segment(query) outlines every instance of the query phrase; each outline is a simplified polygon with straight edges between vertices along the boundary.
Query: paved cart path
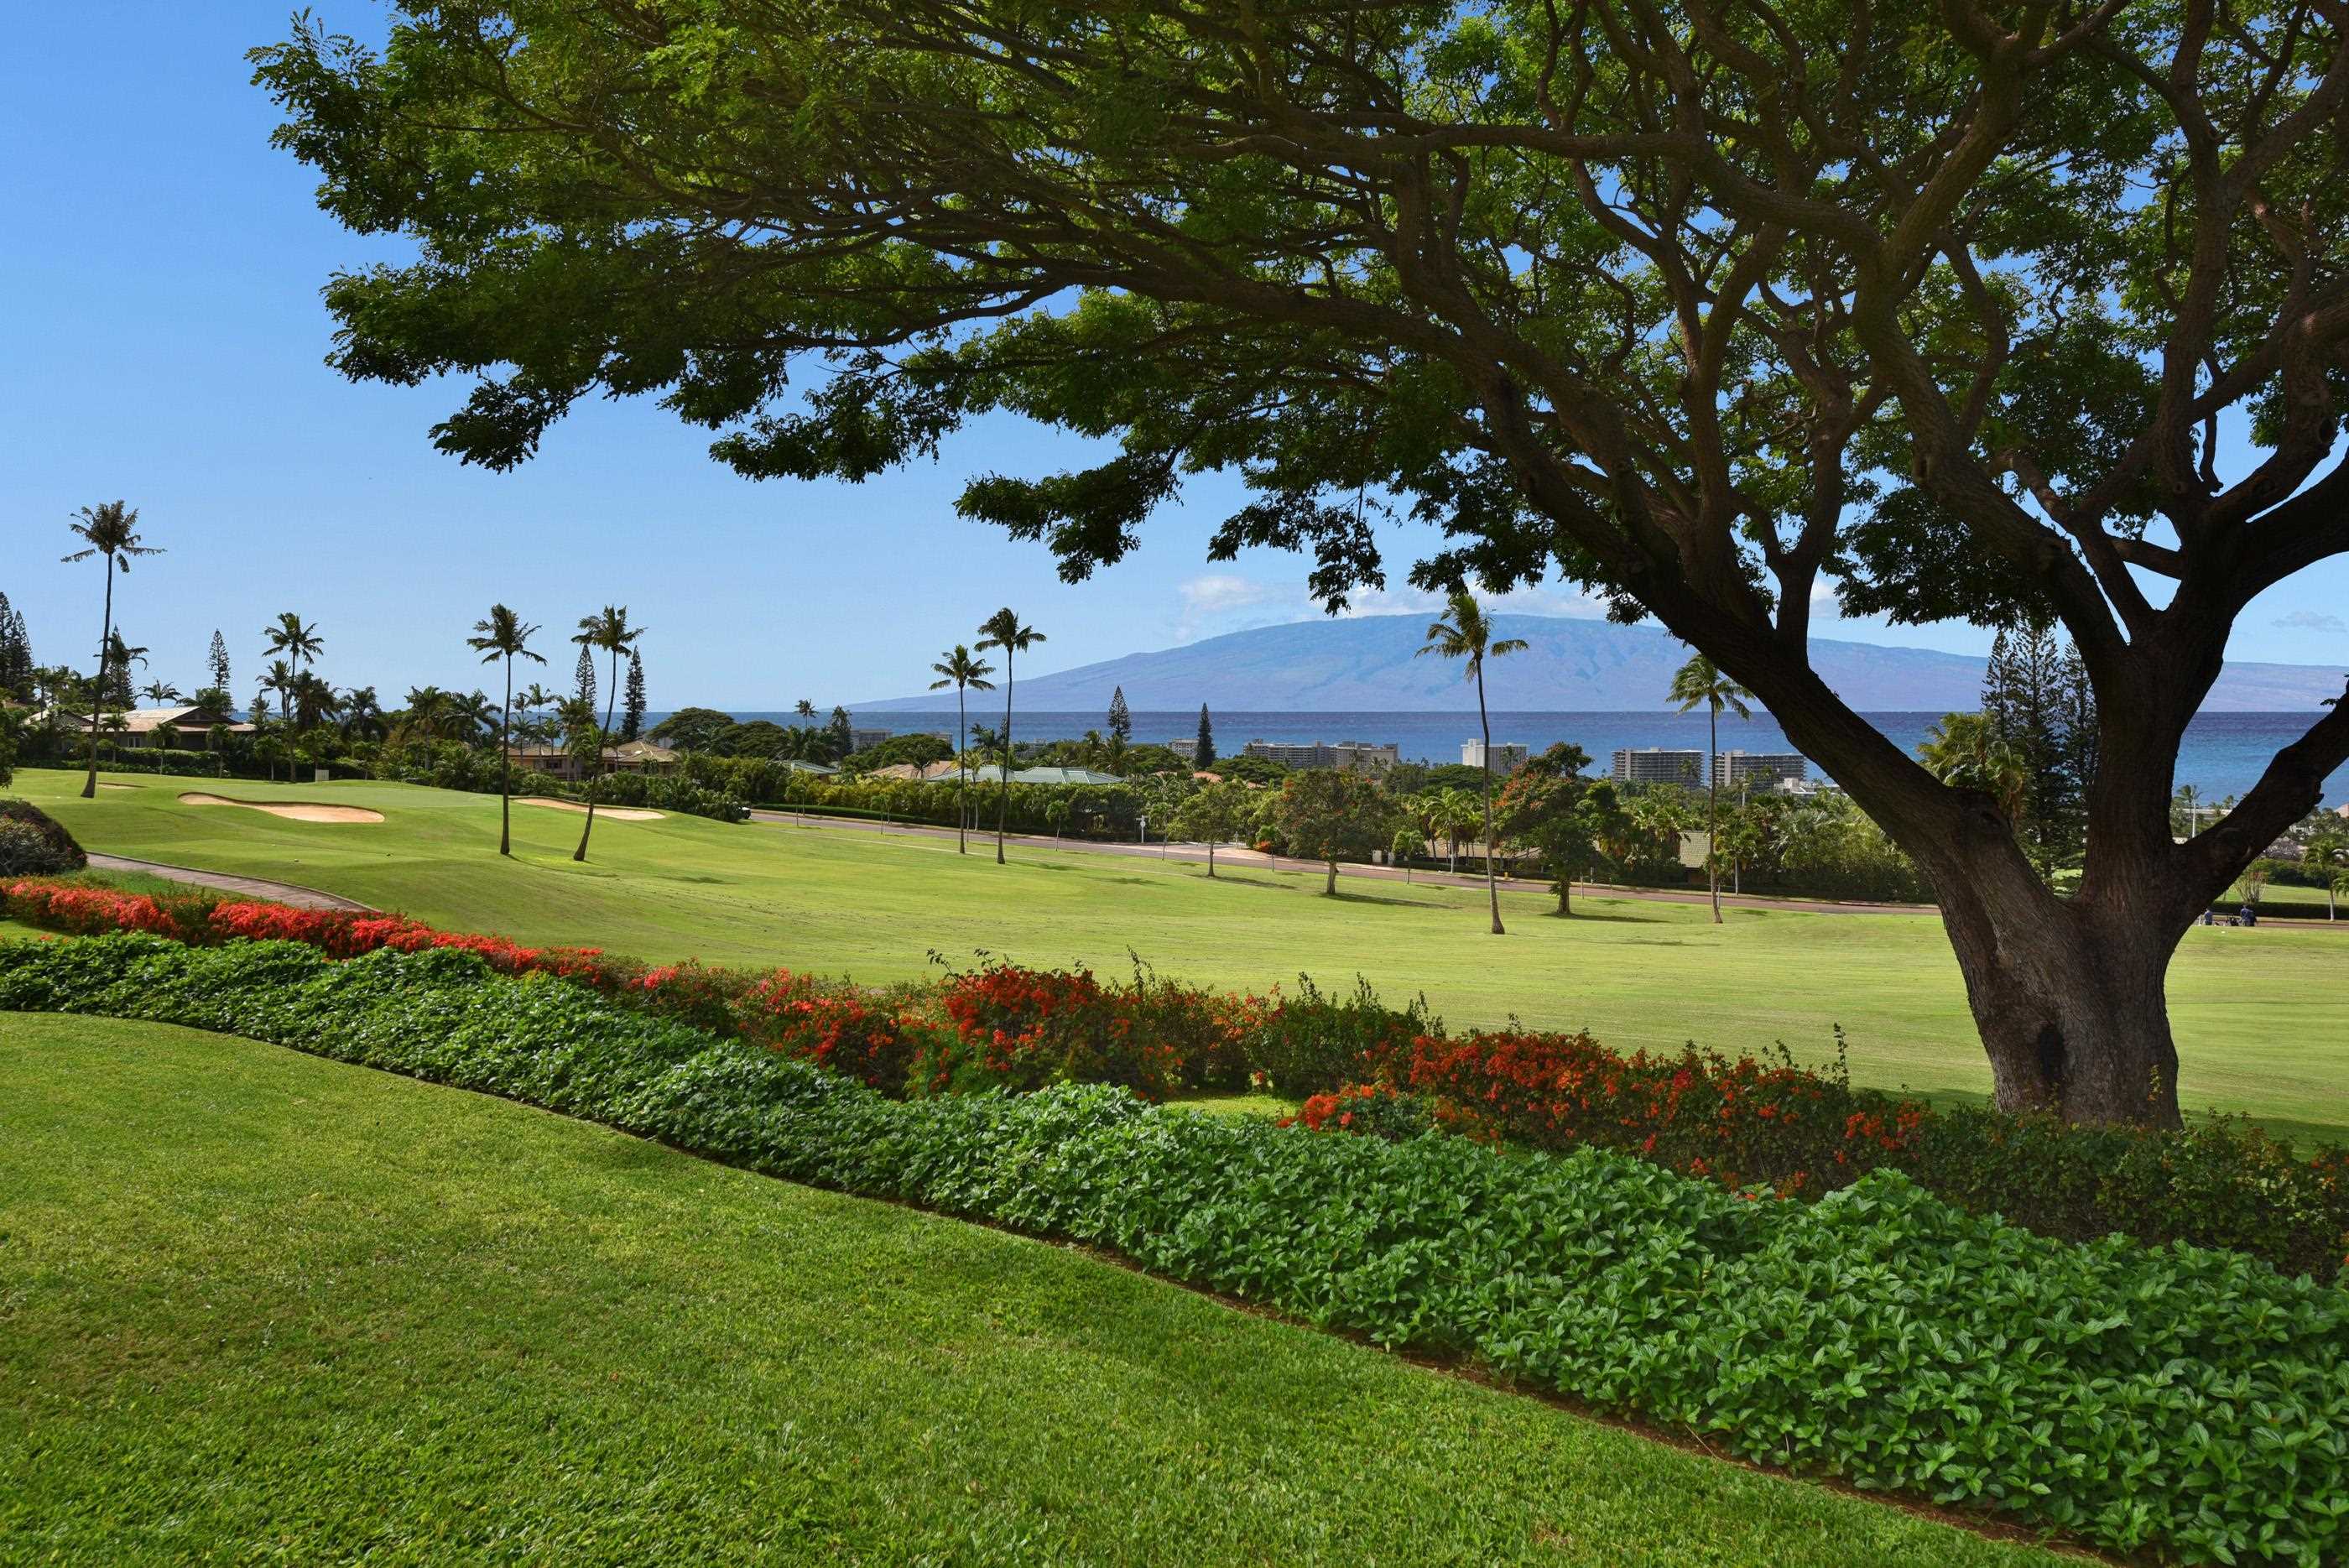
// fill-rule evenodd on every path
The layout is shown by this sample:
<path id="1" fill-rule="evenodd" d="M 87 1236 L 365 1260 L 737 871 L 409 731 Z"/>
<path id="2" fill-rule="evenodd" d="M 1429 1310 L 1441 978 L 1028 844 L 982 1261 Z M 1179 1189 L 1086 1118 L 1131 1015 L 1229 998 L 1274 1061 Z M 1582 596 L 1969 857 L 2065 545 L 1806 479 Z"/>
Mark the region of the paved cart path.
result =
<path id="1" fill-rule="evenodd" d="M 87 857 L 92 868 L 148 874 L 168 880 L 269 899 L 299 908 L 374 913 L 373 906 L 321 890 L 293 884 L 91 852 Z"/>

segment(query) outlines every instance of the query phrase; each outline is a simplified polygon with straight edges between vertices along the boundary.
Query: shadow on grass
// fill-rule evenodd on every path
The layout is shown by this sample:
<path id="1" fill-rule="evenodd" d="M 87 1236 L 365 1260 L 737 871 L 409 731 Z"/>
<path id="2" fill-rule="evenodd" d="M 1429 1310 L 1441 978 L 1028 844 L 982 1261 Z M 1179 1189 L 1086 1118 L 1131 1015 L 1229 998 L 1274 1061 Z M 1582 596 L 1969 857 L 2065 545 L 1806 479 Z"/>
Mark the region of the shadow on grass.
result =
<path id="1" fill-rule="evenodd" d="M 1578 903 L 1571 911 L 1562 914 L 1554 909 L 1545 909 L 1536 918 L 1547 921 L 1562 921 L 1572 924 L 1592 923 L 1609 924 L 1657 925 L 1671 923 L 1655 915 L 1589 909 Z"/>

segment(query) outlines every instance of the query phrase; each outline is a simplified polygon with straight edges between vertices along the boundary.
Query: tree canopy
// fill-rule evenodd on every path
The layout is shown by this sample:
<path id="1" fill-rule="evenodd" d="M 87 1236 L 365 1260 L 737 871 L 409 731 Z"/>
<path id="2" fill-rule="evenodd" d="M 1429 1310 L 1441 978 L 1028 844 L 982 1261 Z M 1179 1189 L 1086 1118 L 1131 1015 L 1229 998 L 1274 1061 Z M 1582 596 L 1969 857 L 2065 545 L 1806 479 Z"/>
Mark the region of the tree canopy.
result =
<path id="1" fill-rule="evenodd" d="M 1429 587 L 1565 577 L 1671 629 L 1751 691 L 1932 876 L 2008 1106 L 2143 1116 L 2146 1076 L 2175 1078 L 2159 977 L 2184 928 L 2349 757 L 2349 702 L 2316 716 L 2236 809 L 2180 846 L 2167 831 L 2176 748 L 2251 598 L 2349 543 L 2339 410 L 2349 384 L 2349 182 L 2340 178 L 2349 67 L 2340 12 L 2324 0 L 1873 0 L 1792 8 L 1761 0 L 1229 8 L 1193 4 L 1043 8 L 1001 0 L 396 0 L 389 47 L 371 53 L 306 21 L 254 63 L 287 115 L 279 142 L 321 172 L 320 201 L 353 230 L 405 235 L 415 259 L 340 275 L 326 288 L 345 374 L 408 385 L 454 374 L 473 387 L 433 438 L 463 460 L 510 467 L 583 397 L 655 395 L 746 475 L 860 478 L 926 453 L 971 419 L 1003 410 L 1110 443 L 1090 468 L 973 478 L 959 509 L 1049 546 L 1071 581 L 1125 556 L 1192 472 L 1236 469 L 1252 494 L 1216 531 L 1213 554 L 1269 545 L 1309 552 L 1313 591 L 1331 605 L 1387 578 L 1375 525 L 1394 514 L 1439 524 L 1450 544 L 1412 569 Z M 1938 780 L 1835 698 L 1806 657 L 1813 607 L 1831 597 L 1855 614 L 2064 627 L 2098 697 L 2101 757 L 2077 896 L 2057 900 L 1981 792 Z"/>

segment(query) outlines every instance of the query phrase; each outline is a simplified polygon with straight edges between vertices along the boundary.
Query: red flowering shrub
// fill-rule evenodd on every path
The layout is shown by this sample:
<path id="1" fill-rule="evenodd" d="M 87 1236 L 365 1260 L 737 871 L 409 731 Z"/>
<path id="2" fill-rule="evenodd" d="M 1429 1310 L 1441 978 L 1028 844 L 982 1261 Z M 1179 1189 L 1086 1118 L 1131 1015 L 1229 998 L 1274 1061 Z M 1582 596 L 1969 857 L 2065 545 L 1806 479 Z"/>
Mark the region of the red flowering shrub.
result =
<path id="1" fill-rule="evenodd" d="M 997 1087 L 1025 1091 L 1065 1082 L 1119 1084 L 1151 1098 L 1162 1098 L 1179 1086 L 1182 1064 L 1176 1049 L 1137 1027 L 1143 1011 L 1133 992 L 1102 988 L 1091 971 L 1043 971 L 992 962 L 976 972 L 956 976 L 947 983 L 941 1000 L 953 1031 L 929 1041 L 916 1070 L 917 1086 L 931 1094 Z"/>
<path id="2" fill-rule="evenodd" d="M 183 941 L 201 941 L 211 900 L 198 894 L 185 897 L 129 893 L 104 887 L 25 880 L 8 886 L 5 912 L 21 922 L 72 935 L 99 934 L 119 930 L 142 932 Z"/>
<path id="3" fill-rule="evenodd" d="M 1400 1139 L 1416 1136 L 1431 1126 L 1426 1102 L 1385 1082 L 1349 1085 L 1331 1092 L 1308 1096 L 1295 1116 L 1282 1120 L 1281 1126 L 1302 1126 L 1312 1131 L 1331 1131 Z"/>
<path id="4" fill-rule="evenodd" d="M 1479 1032 L 1454 1040 L 1423 1035 L 1414 1041 L 1408 1082 L 1434 1097 L 1438 1124 L 1475 1136 L 1512 1138 L 1547 1147 L 1592 1145 L 1627 1151 L 1734 1188 L 1767 1183 L 1790 1195 L 1831 1190 L 1879 1164 L 1898 1163 L 1926 1112 L 1920 1104 L 1852 1090 L 1842 1076 L 1688 1048 L 1675 1056 L 1620 1055 L 1582 1033 Z"/>
<path id="5" fill-rule="evenodd" d="M 918 1011 L 888 995 L 823 984 L 812 977 L 779 970 L 755 983 L 735 1007 L 736 1028 L 743 1039 L 859 1079 L 881 1093 L 904 1097 L 922 1047 L 930 1033 Z"/>

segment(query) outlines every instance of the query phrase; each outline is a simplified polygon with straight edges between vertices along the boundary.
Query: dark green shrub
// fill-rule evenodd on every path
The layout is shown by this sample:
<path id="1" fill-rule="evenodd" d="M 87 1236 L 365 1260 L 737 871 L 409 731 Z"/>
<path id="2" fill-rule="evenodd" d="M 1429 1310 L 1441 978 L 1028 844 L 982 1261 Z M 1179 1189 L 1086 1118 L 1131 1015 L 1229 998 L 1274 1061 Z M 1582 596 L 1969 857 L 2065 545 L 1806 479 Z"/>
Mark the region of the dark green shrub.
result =
<path id="1" fill-rule="evenodd" d="M 0 798 L 0 876 L 33 876 L 67 874 L 86 868 L 88 856 L 67 830 L 26 800 Z"/>
<path id="2" fill-rule="evenodd" d="M 1250 1062 L 1282 1094 L 1303 1096 L 1332 1092 L 1347 1085 L 1376 1078 L 1400 1078 L 1408 1068 L 1414 1038 L 1443 1033 L 1443 1021 L 1429 1012 L 1423 996 L 1398 1011 L 1381 1002 L 1368 980 L 1358 976 L 1354 991 L 1342 996 L 1322 992 L 1309 976 L 1299 974 L 1296 995 L 1277 999 L 1248 1028 L 1241 1047 Z"/>

